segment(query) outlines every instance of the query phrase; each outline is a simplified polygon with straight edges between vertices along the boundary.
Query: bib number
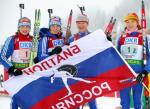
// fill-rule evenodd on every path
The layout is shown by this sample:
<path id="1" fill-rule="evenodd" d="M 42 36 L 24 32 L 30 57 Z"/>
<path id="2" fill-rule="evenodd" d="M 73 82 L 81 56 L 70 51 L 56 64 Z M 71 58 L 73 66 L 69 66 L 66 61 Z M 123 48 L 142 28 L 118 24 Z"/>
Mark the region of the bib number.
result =
<path id="1" fill-rule="evenodd" d="M 130 54 L 133 55 L 137 53 L 138 49 L 138 47 L 136 46 L 129 46 L 131 45 L 122 47 L 122 53 L 126 55 L 126 54 Z"/>
<path id="2" fill-rule="evenodd" d="M 140 45 L 126 44 L 128 45 L 122 45 L 121 48 L 121 52 L 122 56 L 126 59 L 131 59 L 142 60 L 143 54 L 143 47 Z"/>
<path id="3" fill-rule="evenodd" d="M 31 51 L 30 53 L 31 50 L 27 49 L 23 49 L 19 50 L 16 50 L 13 54 L 12 58 L 13 62 L 22 63 L 29 63 L 30 55 Z"/>

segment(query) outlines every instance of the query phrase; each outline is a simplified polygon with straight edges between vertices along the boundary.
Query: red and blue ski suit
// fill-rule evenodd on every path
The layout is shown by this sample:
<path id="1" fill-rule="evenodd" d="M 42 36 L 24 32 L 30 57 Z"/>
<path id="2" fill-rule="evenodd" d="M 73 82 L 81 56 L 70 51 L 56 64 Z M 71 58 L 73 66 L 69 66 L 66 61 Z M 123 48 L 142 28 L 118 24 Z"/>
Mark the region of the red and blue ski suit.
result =
<path id="1" fill-rule="evenodd" d="M 40 35 L 41 39 L 39 40 L 38 51 L 38 60 L 41 61 L 48 57 L 49 57 L 49 53 L 56 47 L 60 46 L 60 47 L 64 46 L 65 39 L 64 38 L 62 35 L 62 33 L 58 34 L 54 34 L 50 33 L 48 29 L 47 28 L 44 28 L 40 29 Z"/>
<path id="2" fill-rule="evenodd" d="M 31 50 L 32 46 L 32 37 L 28 35 L 26 36 L 23 35 L 19 33 L 13 36 L 9 37 L 8 37 L 4 44 L 4 46 L 2 48 L 0 56 L 0 62 L 7 70 L 11 67 L 13 66 L 17 69 L 23 69 L 29 67 L 30 55 Z M 18 105 L 15 99 L 15 97 L 12 97 L 11 109 L 18 109 L 19 105 L 19 103 Z M 11 56 L 11 61 L 9 61 L 9 59 Z"/>
<path id="3" fill-rule="evenodd" d="M 91 33 L 87 31 L 88 32 L 80 32 L 76 34 L 72 37 L 70 37 L 68 42 L 70 43 L 79 39 Z M 90 109 L 97 109 L 96 102 L 96 100 L 91 100 L 89 103 L 89 105 Z"/>
<path id="4" fill-rule="evenodd" d="M 131 67 L 137 74 L 141 73 L 144 69 L 145 70 L 149 72 L 150 72 L 150 52 L 147 48 L 147 58 L 148 57 L 147 61 L 147 65 L 145 66 L 144 67 L 143 54 L 143 38 L 141 33 L 139 32 L 132 32 L 126 31 L 126 33 L 121 36 L 118 42 L 118 49 L 121 54 Z M 137 84 L 132 87 L 127 88 L 120 91 L 121 103 L 122 109 L 130 109 L 130 102 L 131 88 L 133 93 L 134 107 L 136 109 L 142 109 L 142 103 L 141 98 L 142 94 L 142 90 L 143 88 L 141 83 Z M 146 44 L 147 46 L 145 47 L 148 48 L 148 45 Z"/>

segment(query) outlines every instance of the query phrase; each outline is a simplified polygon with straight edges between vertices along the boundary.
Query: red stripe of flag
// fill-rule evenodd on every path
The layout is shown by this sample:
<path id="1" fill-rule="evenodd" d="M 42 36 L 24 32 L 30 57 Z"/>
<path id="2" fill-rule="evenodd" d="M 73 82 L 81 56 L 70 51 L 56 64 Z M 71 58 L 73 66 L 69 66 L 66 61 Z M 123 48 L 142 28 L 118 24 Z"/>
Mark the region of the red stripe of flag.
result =
<path id="1" fill-rule="evenodd" d="M 130 78 L 135 78 L 135 76 L 134 76 L 126 65 L 124 65 L 117 68 L 111 70 L 107 72 L 103 73 L 98 76 L 94 78 L 88 78 L 88 80 L 95 81 L 97 82 L 95 83 L 88 84 L 83 82 L 78 82 L 70 86 L 70 87 L 74 93 L 66 98 L 62 100 L 58 100 L 63 97 L 67 95 L 67 91 L 66 88 L 63 89 L 49 96 L 38 102 L 38 103 L 31 107 L 31 109 L 59 109 L 56 105 L 61 107 L 62 106 L 72 109 L 74 109 L 79 106 L 88 102 L 92 99 L 94 99 L 96 98 L 110 93 L 124 88 L 129 87 L 136 84 L 136 82 L 130 82 L 120 83 L 120 80 L 122 80 Z M 100 89 L 100 84 L 106 82 L 110 85 L 111 90 L 106 89 L 102 89 L 102 91 L 100 95 L 100 90 L 97 89 Z M 86 99 L 87 96 L 87 98 L 91 95 L 87 93 L 88 94 L 83 95 L 83 91 L 85 91 L 86 90 L 90 92 L 91 92 L 92 94 L 92 98 L 90 99 Z M 83 99 L 85 100 L 80 103 L 77 103 L 80 101 L 80 97 L 76 95 L 81 95 L 85 97 Z M 69 100 L 71 104 L 70 105 L 66 104 L 66 101 L 64 100 Z M 98 95 L 93 94 L 95 91 Z M 92 93 L 92 89 L 94 90 L 94 89 L 96 90 Z M 72 102 L 70 101 L 73 100 Z M 41 93 L 43 93 L 42 91 Z M 63 109 L 65 109 L 64 107 Z M 67 102 L 68 104 L 68 101 Z"/>

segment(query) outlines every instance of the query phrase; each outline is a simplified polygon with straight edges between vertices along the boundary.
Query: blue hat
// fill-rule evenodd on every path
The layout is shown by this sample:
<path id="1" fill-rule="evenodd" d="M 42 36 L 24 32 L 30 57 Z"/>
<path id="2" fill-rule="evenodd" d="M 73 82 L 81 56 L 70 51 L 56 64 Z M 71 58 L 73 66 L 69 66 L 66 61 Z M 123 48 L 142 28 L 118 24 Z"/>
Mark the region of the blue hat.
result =
<path id="1" fill-rule="evenodd" d="M 18 29 L 22 26 L 29 26 L 31 29 L 31 22 L 29 18 L 25 17 L 21 18 L 20 18 L 18 22 Z"/>
<path id="2" fill-rule="evenodd" d="M 49 22 L 49 27 L 53 25 L 57 25 L 61 27 L 62 23 L 61 22 L 61 18 L 57 16 L 52 16 Z"/>

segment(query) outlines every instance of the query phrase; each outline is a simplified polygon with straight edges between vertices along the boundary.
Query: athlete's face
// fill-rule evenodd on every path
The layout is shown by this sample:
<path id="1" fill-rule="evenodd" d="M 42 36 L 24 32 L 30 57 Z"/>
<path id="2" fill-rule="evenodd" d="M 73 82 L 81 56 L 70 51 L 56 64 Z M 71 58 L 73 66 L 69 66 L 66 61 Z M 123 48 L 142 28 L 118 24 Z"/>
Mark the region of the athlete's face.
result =
<path id="1" fill-rule="evenodd" d="M 30 27 L 28 26 L 22 26 L 19 28 L 19 32 L 24 35 L 28 35 L 30 31 Z"/>
<path id="2" fill-rule="evenodd" d="M 56 34 L 60 33 L 61 29 L 61 27 L 57 25 L 52 25 L 50 28 L 51 33 Z"/>
<path id="3" fill-rule="evenodd" d="M 138 24 L 136 20 L 129 20 L 125 22 L 126 24 L 126 26 L 128 30 L 133 31 L 137 28 Z"/>
<path id="4" fill-rule="evenodd" d="M 79 32 L 85 32 L 89 29 L 87 29 L 88 27 L 88 23 L 86 22 L 76 22 L 77 26 Z"/>

